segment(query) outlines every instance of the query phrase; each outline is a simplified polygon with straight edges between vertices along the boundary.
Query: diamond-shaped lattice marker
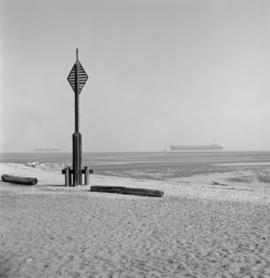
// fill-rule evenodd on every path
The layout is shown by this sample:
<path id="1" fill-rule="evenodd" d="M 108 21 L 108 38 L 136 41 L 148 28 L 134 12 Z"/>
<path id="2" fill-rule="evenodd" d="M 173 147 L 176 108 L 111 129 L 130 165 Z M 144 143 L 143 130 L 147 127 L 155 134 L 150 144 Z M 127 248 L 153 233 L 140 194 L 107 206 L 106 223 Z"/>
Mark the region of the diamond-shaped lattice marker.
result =
<path id="1" fill-rule="evenodd" d="M 79 83 L 79 87 L 78 89 L 79 93 L 80 93 L 86 82 L 88 78 L 88 76 L 82 66 L 80 62 L 77 63 L 77 64 L 75 63 L 71 70 L 70 74 L 68 75 L 67 79 L 75 93 L 76 75 L 76 66 L 78 65 L 78 78 L 77 76 Z"/>

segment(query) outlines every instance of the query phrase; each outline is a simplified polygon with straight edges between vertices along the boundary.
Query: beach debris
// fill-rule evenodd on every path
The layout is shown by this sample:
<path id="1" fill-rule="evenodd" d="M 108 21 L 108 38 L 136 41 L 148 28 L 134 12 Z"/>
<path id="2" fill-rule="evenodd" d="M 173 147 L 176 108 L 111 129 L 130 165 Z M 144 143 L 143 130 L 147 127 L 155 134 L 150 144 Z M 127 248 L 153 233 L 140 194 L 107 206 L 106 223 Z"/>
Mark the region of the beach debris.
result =
<path id="1" fill-rule="evenodd" d="M 38 164 L 39 166 L 39 162 L 35 161 L 31 161 L 33 162 L 26 162 L 26 166 L 32 167 L 35 168 Z"/>
<path id="2" fill-rule="evenodd" d="M 15 176 L 4 174 L 1 177 L 1 179 L 5 182 L 13 183 L 17 184 L 28 185 L 33 185 L 37 184 L 38 180 L 37 178 L 27 177 L 21 177 Z"/>
<path id="3" fill-rule="evenodd" d="M 111 193 L 126 194 L 143 196 L 156 197 L 161 197 L 165 194 L 164 193 L 163 191 L 149 189 L 139 188 L 120 187 L 116 186 L 100 186 L 96 185 L 98 186 L 91 186 L 90 191 L 95 192 Z"/>
<path id="4" fill-rule="evenodd" d="M 32 258 L 30 258 L 25 261 L 28 263 L 32 261 Z"/>
<path id="5" fill-rule="evenodd" d="M 221 183 L 213 181 L 212 180 L 212 185 L 218 185 L 223 186 L 227 186 L 229 185 Z"/>

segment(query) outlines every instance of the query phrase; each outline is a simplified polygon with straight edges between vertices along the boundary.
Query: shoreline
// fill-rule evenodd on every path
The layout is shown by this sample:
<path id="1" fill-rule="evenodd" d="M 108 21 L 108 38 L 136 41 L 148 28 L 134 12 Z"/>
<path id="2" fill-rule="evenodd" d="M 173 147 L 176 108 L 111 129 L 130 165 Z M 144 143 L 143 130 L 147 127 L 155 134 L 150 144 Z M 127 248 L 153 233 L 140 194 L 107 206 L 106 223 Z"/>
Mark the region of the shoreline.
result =
<path id="1" fill-rule="evenodd" d="M 122 186 L 138 188 L 143 188 L 160 190 L 164 192 L 164 197 L 171 196 L 182 198 L 199 199 L 206 199 L 220 201 L 231 201 L 252 202 L 264 204 L 270 204 L 270 185 L 267 183 L 261 183 L 255 182 L 251 183 L 243 182 L 238 182 L 236 176 L 237 172 L 232 172 L 204 174 L 200 174 L 189 177 L 173 178 L 164 181 L 148 179 L 139 179 L 127 177 L 112 176 L 92 174 L 90 176 L 90 185 L 85 186 L 81 185 L 76 187 L 64 187 L 64 176 L 60 171 L 52 170 L 47 171 L 43 169 L 31 167 L 22 164 L 10 163 L 0 163 L 0 174 L 7 174 L 28 177 L 34 177 L 38 178 L 38 184 L 34 186 L 25 186 L 10 184 L 1 181 L 0 188 L 0 192 L 7 191 L 17 192 L 21 194 L 30 192 L 34 193 L 51 192 L 55 191 L 64 193 L 68 191 L 81 192 L 89 191 L 91 185 L 116 186 Z M 102 194 L 116 198 L 116 196 L 126 198 L 126 196 L 116 194 L 104 193 L 94 193 L 98 195 Z M 227 181 L 232 179 L 232 183 Z M 94 194 L 93 192 L 88 194 Z"/>

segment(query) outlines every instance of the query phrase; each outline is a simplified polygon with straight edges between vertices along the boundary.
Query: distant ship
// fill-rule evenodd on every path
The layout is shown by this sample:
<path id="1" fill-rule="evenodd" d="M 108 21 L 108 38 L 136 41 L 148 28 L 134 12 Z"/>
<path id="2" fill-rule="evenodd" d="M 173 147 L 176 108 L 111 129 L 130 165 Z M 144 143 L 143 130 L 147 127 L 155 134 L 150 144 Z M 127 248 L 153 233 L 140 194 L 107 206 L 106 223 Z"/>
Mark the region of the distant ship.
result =
<path id="1" fill-rule="evenodd" d="M 62 150 L 58 147 L 43 148 L 39 147 L 34 149 L 36 150 L 34 151 L 39 152 L 59 152 Z"/>
<path id="2" fill-rule="evenodd" d="M 224 145 L 220 144 L 212 143 L 214 144 L 204 145 L 171 145 L 170 148 L 171 151 L 196 151 L 213 150 L 220 150 L 224 149 Z"/>

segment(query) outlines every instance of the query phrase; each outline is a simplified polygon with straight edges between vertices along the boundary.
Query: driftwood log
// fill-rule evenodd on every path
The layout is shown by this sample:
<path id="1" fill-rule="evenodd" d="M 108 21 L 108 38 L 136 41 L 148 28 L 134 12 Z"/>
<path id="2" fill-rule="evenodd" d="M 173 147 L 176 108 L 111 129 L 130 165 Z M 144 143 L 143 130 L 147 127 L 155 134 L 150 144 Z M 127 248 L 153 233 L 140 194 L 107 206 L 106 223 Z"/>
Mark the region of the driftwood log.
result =
<path id="1" fill-rule="evenodd" d="M 95 192 L 113 193 L 124 194 L 136 195 L 143 196 L 158 197 L 162 197 L 164 193 L 162 191 L 149 189 L 139 188 L 118 187 L 116 187 L 118 186 L 91 186 L 90 191 Z"/>
<path id="2" fill-rule="evenodd" d="M 212 185 L 218 185 L 223 186 L 227 186 L 229 185 L 221 183 L 213 181 L 212 180 Z"/>
<path id="3" fill-rule="evenodd" d="M 1 176 L 1 179 L 5 182 L 13 183 L 17 184 L 28 185 L 33 185 L 37 184 L 38 181 L 37 178 L 26 177 L 22 177 L 14 176 L 5 174 Z"/>

